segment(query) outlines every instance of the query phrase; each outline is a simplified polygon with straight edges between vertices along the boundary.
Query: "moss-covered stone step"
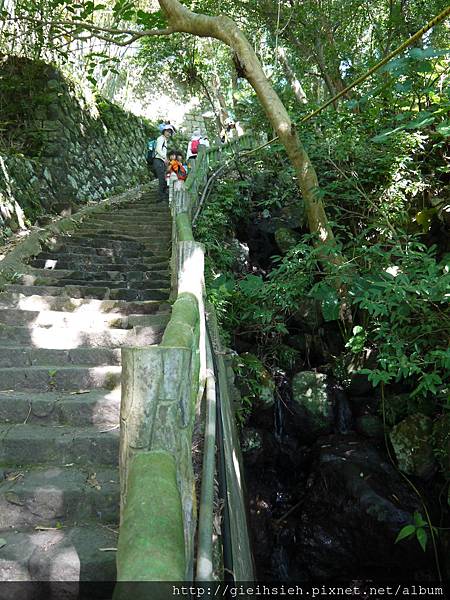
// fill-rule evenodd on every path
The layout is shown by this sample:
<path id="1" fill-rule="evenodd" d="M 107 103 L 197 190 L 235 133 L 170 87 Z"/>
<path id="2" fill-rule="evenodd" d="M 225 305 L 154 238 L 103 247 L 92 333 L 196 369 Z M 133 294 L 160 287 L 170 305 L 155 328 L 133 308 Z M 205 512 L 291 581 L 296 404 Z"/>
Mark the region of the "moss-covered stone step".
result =
<path id="1" fill-rule="evenodd" d="M 110 280 L 105 280 L 102 276 L 104 274 L 97 274 L 98 279 L 89 280 L 68 278 L 58 279 L 50 279 L 46 280 L 50 286 L 61 287 L 72 286 L 76 286 L 81 288 L 85 285 L 109 288 L 111 292 L 116 289 L 152 290 L 167 289 L 170 284 L 169 278 L 167 277 L 163 279 L 155 279 L 140 281 L 132 279 Z M 39 285 L 45 282 L 37 280 L 35 284 Z"/>
<path id="2" fill-rule="evenodd" d="M 148 259 L 153 262 L 146 263 L 142 261 L 140 262 L 133 260 L 127 263 L 121 263 L 107 262 L 105 257 L 96 257 L 96 259 L 102 259 L 102 261 L 98 261 L 84 255 L 79 255 L 80 258 L 64 261 L 56 257 L 52 259 L 47 259 L 41 258 L 30 261 L 30 266 L 39 269 L 44 269 L 47 271 L 70 271 L 70 269 L 82 269 L 91 272 L 97 272 L 102 271 L 107 272 L 111 272 L 115 271 L 120 272 L 139 271 L 169 275 L 167 260 L 157 263 L 152 259 Z M 50 263 L 49 260 L 55 261 Z"/>
<path id="3" fill-rule="evenodd" d="M 29 264 L 35 267 L 42 268 L 51 267 L 53 263 L 47 262 L 50 260 L 55 262 L 54 268 L 76 268 L 77 265 L 84 266 L 91 266 L 99 269 L 114 270 L 107 267 L 114 267 L 119 266 L 125 269 L 133 268 L 136 265 L 141 265 L 147 268 L 161 268 L 166 269 L 168 264 L 166 255 L 145 257 L 137 256 L 131 256 L 127 257 L 120 255 L 105 256 L 96 254 L 92 255 L 84 253 L 65 252 L 42 252 L 33 260 Z"/>
<path id="4" fill-rule="evenodd" d="M 57 366 L 50 365 L 44 366 L 10 367 L 0 368 L 0 390 L 14 389 L 29 390 L 72 390 L 102 388 L 112 390 L 120 385 L 121 375 L 121 366 L 111 365 L 90 367 L 82 366 Z"/>
<path id="5" fill-rule="evenodd" d="M 82 246 L 70 243 L 67 243 L 61 250 L 57 251 L 56 256 L 52 253 L 51 258 L 64 258 L 66 261 L 68 256 L 83 254 L 88 255 L 94 258 L 96 256 L 105 257 L 118 258 L 122 261 L 129 258 L 140 260 L 144 258 L 151 258 L 168 261 L 169 255 L 169 248 L 161 248 L 157 247 L 153 249 L 149 248 L 142 250 L 130 250 L 126 249 L 122 250 L 117 250 L 113 248 L 109 248 L 89 246 Z"/>
<path id="6" fill-rule="evenodd" d="M 11 292 L 15 292 L 26 295 L 63 296 L 74 298 L 81 298 L 104 299 L 139 301 L 144 300 L 167 300 L 169 296 L 170 290 L 165 288 L 161 289 L 141 291 L 135 288 L 121 288 L 111 289 L 105 286 L 69 285 L 67 282 L 60 286 L 53 286 L 33 285 L 29 286 L 17 284 L 9 284 L 5 286 L 5 290 Z"/>
<path id="7" fill-rule="evenodd" d="M 109 248 L 114 249 L 121 253 L 124 250 L 131 250 L 137 253 L 145 247 L 140 241 L 127 239 L 115 239 L 107 236 L 89 235 L 83 235 L 79 233 L 76 233 L 67 237 L 62 237 L 58 242 L 51 246 L 51 250 L 56 251 L 64 247 L 68 244 L 74 246 L 83 246 Z"/>
<path id="8" fill-rule="evenodd" d="M 68 464 L 81 465 L 87 465 L 100 464 L 112 466 L 118 466 L 119 430 L 109 428 L 103 429 L 92 426 L 86 427 L 73 427 L 57 425 L 38 425 L 29 423 L 17 425 L 0 425 L 0 461 L 4 468 L 10 466 L 17 468 L 23 465 L 30 465 L 43 464 L 64 466 Z"/>
<path id="9" fill-rule="evenodd" d="M 38 466 L 33 468 L 25 468 L 18 471 L 5 471 L 5 477 L 0 483 L 0 529 L 34 527 L 42 526 L 53 527 L 70 526 L 80 522 L 105 523 L 117 523 L 119 516 L 119 481 L 118 472 L 114 469 L 94 466 L 86 469 L 73 467 L 52 467 Z"/>
<path id="10" fill-rule="evenodd" d="M 44 392 L 28 391 L 0 391 L 0 423 L 18 424 L 26 422 L 30 424 L 64 424 L 74 426 L 85 426 L 94 425 L 100 427 L 116 426 L 119 422 L 120 396 L 120 389 L 109 390 L 99 389 L 86 389 L 80 388 L 73 392 L 51 391 Z"/>
<path id="11" fill-rule="evenodd" d="M 33 295 L 30 296 L 15 292 L 9 291 L 0 294 L 0 309 L 11 308 L 18 308 L 35 311 L 42 310 L 51 310 L 69 312 L 77 312 L 81 313 L 93 311 L 103 313 L 140 314 L 155 314 L 161 311 L 166 312 L 169 308 L 169 304 L 158 301 L 144 301 L 130 302 L 119 300 L 105 300 L 76 298 L 57 296 Z"/>
<path id="12" fill-rule="evenodd" d="M 86 242 L 79 245 L 87 245 L 95 247 L 109 247 L 119 249 L 114 243 L 120 243 L 123 249 L 131 249 L 138 250 L 142 247 L 161 244 L 166 240 L 170 239 L 170 233 L 161 234 L 156 233 L 152 235 L 137 232 L 129 236 L 119 233 L 115 234 L 107 231 L 87 229 L 78 233 L 70 238 L 72 243 L 78 243 L 78 239 Z"/>
<path id="13" fill-rule="evenodd" d="M 26 346 L 19 346 L 15 347 L 0 347 L 0 367 L 12 367 L 41 366 L 52 365 L 52 367 L 67 365 L 92 366 L 120 365 L 121 357 L 120 348 L 93 348 L 85 347 L 69 349 L 33 348 Z M 1 316 L 4 311 L 0 311 Z"/>
<path id="14" fill-rule="evenodd" d="M 150 228 L 156 230 L 170 228 L 172 224 L 169 216 L 165 214 L 139 214 L 134 213 L 129 215 L 122 215 L 118 214 L 114 217 L 104 216 L 99 215 L 83 222 L 82 226 L 119 227 L 119 226 L 127 229 L 131 229 L 134 227 L 149 229 Z"/>
<path id="15" fill-rule="evenodd" d="M 117 546 L 117 535 L 109 528 L 88 524 L 84 526 L 43 531 L 0 531 L 0 536 L 5 542 L 0 551 L 0 571 L 3 581 L 34 581 L 41 586 L 39 582 L 52 580 L 60 582 L 52 591 L 48 589 L 48 600 L 78 597 L 78 581 L 114 581 L 116 572 L 114 551 L 103 551 Z M 12 591 L 20 589 L 16 582 Z M 26 590 L 30 590 L 29 585 Z"/>
<path id="16" fill-rule="evenodd" d="M 94 331 L 85 331 L 75 327 L 40 327 L 32 328 L 24 326 L 18 326 L 0 325 L 0 343 L 3 347 L 28 345 L 33 348 L 66 349 L 73 349 L 83 346 L 111 348 L 144 344 L 149 345 L 158 343 L 164 329 L 167 317 L 161 319 L 160 324 L 149 327 L 136 327 L 128 330 L 112 329 L 106 329 Z"/>
<path id="17" fill-rule="evenodd" d="M 166 323 L 167 314 L 149 315 L 126 315 L 119 313 L 98 313 L 94 311 L 89 311 L 70 313 L 60 311 L 46 310 L 26 310 L 14 308 L 14 309 L 7 308 L 0 311 L 0 324 L 19 326 L 29 325 L 33 327 L 70 327 L 78 329 L 91 331 L 96 330 L 102 330 L 106 328 L 121 329 L 130 329 L 136 325 L 143 326 L 160 326 Z"/>
<path id="18" fill-rule="evenodd" d="M 151 271 L 136 271 L 130 267 L 125 271 L 108 271 L 104 270 L 90 271 L 88 266 L 83 270 L 72 270 L 34 269 L 29 273 L 24 274 L 18 277 L 17 281 L 25 285 L 35 285 L 46 284 L 53 285 L 50 281 L 61 281 L 73 283 L 75 281 L 79 281 L 88 283 L 102 281 L 108 283 L 108 288 L 110 283 L 116 285 L 122 282 L 123 286 L 127 286 L 131 281 L 137 281 L 150 280 L 164 283 L 163 288 L 168 284 L 169 274 L 167 270 L 163 272 L 153 270 Z"/>
<path id="19" fill-rule="evenodd" d="M 112 218 L 98 216 L 89 220 L 84 222 L 83 226 L 85 225 L 89 227 L 112 227 L 116 228 L 120 227 L 126 230 L 133 230 L 134 228 L 143 229 L 147 231 L 164 231 L 172 228 L 171 219 L 165 216 L 146 215 L 142 214 L 139 216 L 135 215 L 131 216 L 122 216 L 119 218 L 110 219 Z"/>

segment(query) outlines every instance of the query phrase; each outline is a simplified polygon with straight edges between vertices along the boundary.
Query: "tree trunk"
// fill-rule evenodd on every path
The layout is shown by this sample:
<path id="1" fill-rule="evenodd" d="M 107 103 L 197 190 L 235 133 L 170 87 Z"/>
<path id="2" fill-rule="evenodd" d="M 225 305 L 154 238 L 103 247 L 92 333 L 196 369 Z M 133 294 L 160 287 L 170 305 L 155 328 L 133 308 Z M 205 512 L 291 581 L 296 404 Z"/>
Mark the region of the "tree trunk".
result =
<path id="1" fill-rule="evenodd" d="M 306 94 L 300 82 L 292 68 L 286 56 L 286 52 L 284 48 L 278 47 L 278 51 L 277 53 L 281 63 L 284 71 L 294 93 L 297 99 L 301 104 L 305 104 L 308 102 Z"/>
<path id="2" fill-rule="evenodd" d="M 235 51 L 244 74 L 255 91 L 295 170 L 299 187 L 303 197 L 310 231 L 317 234 L 322 243 L 334 243 L 334 236 L 327 218 L 319 192 L 317 175 L 311 162 L 297 135 L 294 124 L 290 120 L 287 110 L 270 84 L 252 47 L 244 35 L 232 19 L 222 15 L 213 17 L 192 12 L 177 0 L 159 0 L 160 5 L 168 20 L 169 27 L 173 31 L 188 33 L 202 37 L 214 37 L 229 46 Z"/>

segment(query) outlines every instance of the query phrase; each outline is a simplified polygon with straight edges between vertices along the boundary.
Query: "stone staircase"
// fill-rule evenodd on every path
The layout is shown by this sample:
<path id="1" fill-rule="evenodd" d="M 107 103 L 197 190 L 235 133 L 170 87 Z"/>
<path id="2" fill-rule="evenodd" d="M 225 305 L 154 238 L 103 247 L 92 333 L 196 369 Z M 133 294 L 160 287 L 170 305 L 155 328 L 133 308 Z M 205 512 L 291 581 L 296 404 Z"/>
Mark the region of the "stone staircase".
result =
<path id="1" fill-rule="evenodd" d="M 0 295 L 0 581 L 110 581 L 114 580 L 119 502 L 118 458 L 120 391 L 120 347 L 158 344 L 169 315 L 169 266 L 171 223 L 168 205 L 155 203 L 155 196 L 151 191 L 134 202 L 86 219 L 73 235 L 62 237 L 29 262 L 33 272 L 22 275 Z"/>

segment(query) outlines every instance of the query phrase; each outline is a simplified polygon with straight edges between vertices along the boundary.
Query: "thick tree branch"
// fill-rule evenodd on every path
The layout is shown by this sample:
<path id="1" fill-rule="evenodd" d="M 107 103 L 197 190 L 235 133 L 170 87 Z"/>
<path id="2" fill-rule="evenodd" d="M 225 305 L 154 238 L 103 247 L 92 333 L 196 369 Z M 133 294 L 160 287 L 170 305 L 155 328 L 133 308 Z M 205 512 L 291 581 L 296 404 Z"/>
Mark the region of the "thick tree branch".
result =
<path id="1" fill-rule="evenodd" d="M 257 56 L 248 40 L 232 19 L 222 15 L 215 17 L 194 13 L 177 0 L 159 0 L 159 4 L 167 18 L 169 26 L 174 30 L 203 37 L 214 37 L 229 46 L 235 51 L 245 76 L 256 93 L 280 141 L 284 146 L 291 162 L 295 169 L 298 183 L 304 200 L 310 231 L 317 234 L 322 243 L 334 244 L 334 237 L 326 215 L 320 194 L 317 176 L 313 166 L 297 135 L 293 124 L 286 109 L 265 75 Z"/>

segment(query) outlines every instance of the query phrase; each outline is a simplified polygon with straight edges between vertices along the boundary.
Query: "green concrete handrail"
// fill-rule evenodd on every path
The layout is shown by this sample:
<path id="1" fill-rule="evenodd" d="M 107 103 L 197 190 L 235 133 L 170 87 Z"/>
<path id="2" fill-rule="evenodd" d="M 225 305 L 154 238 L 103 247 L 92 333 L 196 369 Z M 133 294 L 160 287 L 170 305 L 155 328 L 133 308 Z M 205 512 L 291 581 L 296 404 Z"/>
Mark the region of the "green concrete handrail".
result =
<path id="1" fill-rule="evenodd" d="M 194 237 L 192 231 L 191 220 L 187 212 L 182 212 L 176 216 L 176 221 L 177 237 L 179 242 L 186 241 L 194 241 Z"/>
<path id="2" fill-rule="evenodd" d="M 170 320 L 166 328 L 161 342 L 161 346 L 170 347 L 180 347 L 193 348 L 195 341 L 195 330 L 198 324 L 199 318 L 199 313 L 198 302 L 195 296 L 187 291 L 178 295 L 177 299 L 172 308 L 172 312 Z"/>
<path id="3" fill-rule="evenodd" d="M 197 207 L 199 196 L 207 181 L 209 169 L 249 140 L 241 138 L 232 144 L 208 151 L 201 147 L 195 166 L 182 190 L 171 188 L 172 222 L 172 313 L 159 346 L 122 349 L 122 386 L 120 458 L 121 498 L 121 519 L 117 558 L 118 581 L 193 580 L 194 550 L 197 512 L 191 449 L 195 416 L 199 411 L 209 372 L 208 395 L 212 397 L 211 365 L 207 372 L 204 296 L 204 247 L 195 241 L 192 228 L 192 213 Z M 216 444 L 210 439 L 201 511 L 201 515 L 212 515 L 212 482 L 214 478 L 214 461 L 210 451 Z M 211 523 L 199 533 L 202 564 L 208 566 L 199 573 L 200 579 L 212 571 Z M 232 433 L 227 433 L 229 438 L 227 454 L 230 482 L 235 465 L 236 441 Z M 237 569 L 242 579 L 252 578 L 253 570 Z M 118 585 L 113 600 L 122 600 L 123 588 Z M 248 556 L 246 540 L 237 546 L 244 549 L 244 557 Z M 226 411 L 229 432 L 234 419 Z M 234 525 L 241 526 L 245 520 L 237 518 Z M 242 503 L 236 502 L 237 511 L 241 513 Z M 241 563 L 248 566 L 251 562 L 244 558 Z M 228 453 L 233 445 L 233 456 Z"/>

